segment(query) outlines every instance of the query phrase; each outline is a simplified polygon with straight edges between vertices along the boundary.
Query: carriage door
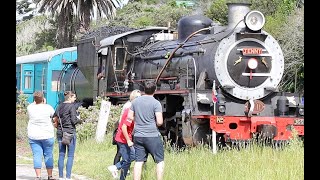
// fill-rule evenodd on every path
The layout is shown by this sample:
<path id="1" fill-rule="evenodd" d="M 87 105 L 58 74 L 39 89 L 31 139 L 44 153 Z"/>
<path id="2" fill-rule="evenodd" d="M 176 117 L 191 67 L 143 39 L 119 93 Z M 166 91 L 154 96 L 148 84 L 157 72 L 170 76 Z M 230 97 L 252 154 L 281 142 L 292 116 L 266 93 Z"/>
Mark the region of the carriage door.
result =
<path id="1" fill-rule="evenodd" d="M 19 93 L 21 89 L 21 65 L 17 65 L 16 68 L 16 102 L 18 101 L 18 97 L 20 93 Z"/>
<path id="2" fill-rule="evenodd" d="M 126 58 L 126 51 L 125 47 L 115 47 L 114 61 L 113 65 L 115 73 L 116 87 L 118 87 L 117 91 L 122 91 L 126 88 L 123 82 L 126 78 L 125 68 L 126 62 L 125 64 Z"/>
<path id="3" fill-rule="evenodd" d="M 34 83 L 34 65 L 32 64 L 21 64 L 21 79 L 22 83 L 21 85 L 21 89 L 23 93 L 24 94 L 28 96 L 28 99 L 27 99 L 29 103 L 32 103 L 33 101 Z"/>

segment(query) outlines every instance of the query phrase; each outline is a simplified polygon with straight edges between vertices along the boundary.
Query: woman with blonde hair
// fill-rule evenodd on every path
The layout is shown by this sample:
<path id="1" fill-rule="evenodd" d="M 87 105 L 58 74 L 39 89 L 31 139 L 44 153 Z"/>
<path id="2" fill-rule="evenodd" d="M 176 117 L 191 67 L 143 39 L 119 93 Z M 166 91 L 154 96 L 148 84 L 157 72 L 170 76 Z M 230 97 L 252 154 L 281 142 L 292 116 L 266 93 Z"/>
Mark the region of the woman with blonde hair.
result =
<path id="1" fill-rule="evenodd" d="M 64 91 L 64 97 L 65 101 L 59 105 L 54 115 L 56 117 L 58 117 L 57 132 L 57 136 L 59 147 L 59 157 L 58 162 L 59 176 L 59 180 L 63 179 L 64 173 L 63 175 L 64 167 L 64 161 L 66 153 L 66 149 L 67 151 L 66 176 L 66 179 L 69 180 L 71 179 L 71 174 L 73 163 L 76 144 L 76 126 L 80 121 L 77 117 L 77 112 L 74 103 L 76 99 L 76 94 L 70 91 L 66 91 L 65 93 Z M 63 132 L 67 132 L 71 134 L 73 134 L 70 145 L 66 145 L 62 144 L 62 138 Z"/>
<path id="2" fill-rule="evenodd" d="M 48 180 L 55 180 L 52 176 L 53 162 L 54 133 L 54 129 L 51 118 L 54 113 L 54 109 L 49 105 L 45 103 L 45 99 L 43 93 L 39 91 L 33 93 L 34 102 L 27 106 L 27 111 L 29 119 L 28 124 L 27 131 L 28 133 L 29 143 L 31 147 L 33 155 L 33 163 L 36 175 L 36 180 L 41 180 L 42 157 L 44 157 L 44 160 L 48 176 Z"/>
<path id="3" fill-rule="evenodd" d="M 141 94 L 140 90 L 133 90 L 130 95 L 129 99 L 125 104 L 123 107 L 122 112 L 121 118 L 119 122 L 117 133 L 115 139 L 116 142 L 119 147 L 119 151 L 121 156 L 121 161 L 117 163 L 114 165 L 109 166 L 108 169 L 112 174 L 113 178 L 117 178 L 118 174 L 117 170 L 121 169 L 120 180 L 125 180 L 132 161 L 134 160 L 135 152 L 134 148 L 133 147 L 132 136 L 134 125 L 133 121 L 129 121 L 127 118 L 128 113 L 131 105 L 131 102 L 138 97 L 142 95 Z"/>

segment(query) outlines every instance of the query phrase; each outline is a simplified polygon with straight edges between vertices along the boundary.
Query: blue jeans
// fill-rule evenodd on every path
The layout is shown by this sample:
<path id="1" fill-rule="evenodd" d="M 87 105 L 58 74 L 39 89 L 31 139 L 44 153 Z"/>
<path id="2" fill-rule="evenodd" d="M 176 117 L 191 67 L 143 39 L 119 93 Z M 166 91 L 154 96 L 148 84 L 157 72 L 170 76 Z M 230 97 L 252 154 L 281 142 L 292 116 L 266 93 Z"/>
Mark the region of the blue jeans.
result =
<path id="1" fill-rule="evenodd" d="M 71 178 L 71 174 L 73 163 L 75 150 L 76 144 L 76 134 L 74 133 L 73 139 L 72 139 L 70 144 L 68 145 L 64 145 L 61 143 L 62 139 L 62 137 L 58 137 L 59 151 L 58 167 L 59 171 L 59 178 L 63 178 L 64 162 L 66 152 L 66 148 L 68 152 L 67 156 L 66 173 L 66 178 Z"/>
<path id="2" fill-rule="evenodd" d="M 117 168 L 118 169 L 122 169 L 121 172 L 120 176 L 120 180 L 125 180 L 132 161 L 134 161 L 135 154 L 135 150 L 133 146 L 130 147 L 126 144 L 122 144 L 124 143 L 117 142 L 118 146 L 119 144 L 120 151 L 119 149 L 121 156 L 121 161 L 115 164 L 115 165 Z"/>
<path id="3" fill-rule="evenodd" d="M 37 169 L 41 169 L 42 167 L 42 158 L 44 155 L 44 161 L 47 169 L 53 169 L 53 152 L 54 142 L 54 138 L 45 139 L 41 140 L 37 140 L 31 139 L 29 137 L 29 143 L 31 147 L 33 155 L 33 160 L 34 168 Z"/>

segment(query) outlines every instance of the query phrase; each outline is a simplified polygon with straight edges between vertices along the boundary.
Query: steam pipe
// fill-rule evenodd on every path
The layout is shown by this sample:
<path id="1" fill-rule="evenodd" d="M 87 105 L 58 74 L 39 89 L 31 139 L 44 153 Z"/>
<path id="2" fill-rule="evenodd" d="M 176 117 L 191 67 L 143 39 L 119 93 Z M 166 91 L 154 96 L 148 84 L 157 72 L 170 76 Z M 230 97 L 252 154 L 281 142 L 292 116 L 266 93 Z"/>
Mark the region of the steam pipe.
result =
<path id="1" fill-rule="evenodd" d="M 172 53 L 170 53 L 170 55 L 163 67 L 159 73 L 156 79 L 156 83 L 157 85 L 158 81 L 164 70 L 166 68 L 170 61 L 173 57 L 176 51 L 180 48 L 192 37 L 196 34 L 202 31 L 210 30 L 212 28 L 210 27 L 206 27 L 208 28 L 203 28 L 199 30 L 194 32 L 187 37 L 181 44 L 174 49 Z"/>

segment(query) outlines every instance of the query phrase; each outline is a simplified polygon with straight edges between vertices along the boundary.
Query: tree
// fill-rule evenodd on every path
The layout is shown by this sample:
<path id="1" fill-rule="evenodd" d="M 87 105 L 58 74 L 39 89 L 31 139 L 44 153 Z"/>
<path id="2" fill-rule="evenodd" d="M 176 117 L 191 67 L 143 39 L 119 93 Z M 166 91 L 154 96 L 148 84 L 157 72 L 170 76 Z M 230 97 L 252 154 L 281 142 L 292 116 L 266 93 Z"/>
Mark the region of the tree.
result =
<path id="1" fill-rule="evenodd" d="M 280 91 L 281 90 L 292 92 L 297 92 L 304 93 L 304 7 L 301 8 L 296 8 L 292 14 L 287 18 L 289 20 L 285 23 L 284 23 L 278 38 L 281 46 L 283 50 L 285 62 L 285 69 L 283 77 L 279 87 Z"/>
<path id="2" fill-rule="evenodd" d="M 36 1 L 40 6 L 39 12 L 48 12 L 56 18 L 58 24 L 57 33 L 58 44 L 58 48 L 68 47 L 72 46 L 72 43 L 74 38 L 74 34 L 78 31 L 85 33 L 89 30 L 89 27 L 91 20 L 96 14 L 100 16 L 105 16 L 108 18 L 114 17 L 115 13 L 116 7 L 118 7 L 122 0 L 38 0 Z"/>

